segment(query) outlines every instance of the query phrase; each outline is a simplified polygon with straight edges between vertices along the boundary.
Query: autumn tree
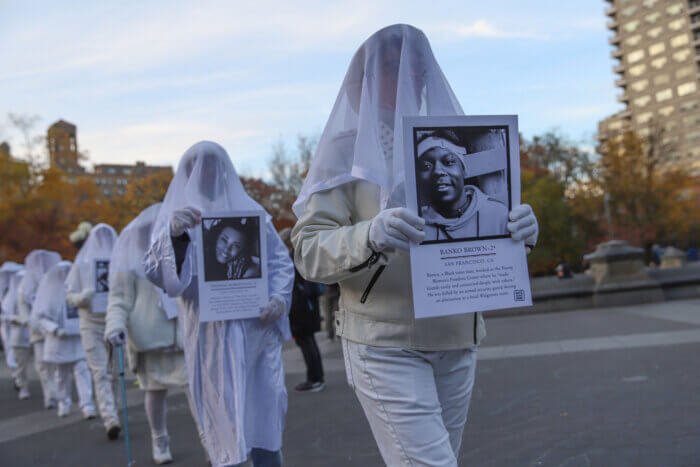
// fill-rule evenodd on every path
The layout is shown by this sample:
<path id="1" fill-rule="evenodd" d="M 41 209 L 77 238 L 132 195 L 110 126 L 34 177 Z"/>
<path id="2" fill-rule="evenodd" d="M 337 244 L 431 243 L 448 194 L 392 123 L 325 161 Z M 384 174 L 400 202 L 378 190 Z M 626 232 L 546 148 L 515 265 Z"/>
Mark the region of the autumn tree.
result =
<path id="1" fill-rule="evenodd" d="M 653 243 L 681 243 L 698 224 L 697 204 L 699 200 L 695 185 L 696 180 L 681 158 L 676 157 L 676 146 L 665 134 L 662 126 L 652 124 L 648 135 L 643 138 L 630 130 L 607 140 L 600 146 L 600 157 L 589 183 L 589 190 L 607 197 L 612 221 L 611 228 L 615 236 L 649 249 Z"/>

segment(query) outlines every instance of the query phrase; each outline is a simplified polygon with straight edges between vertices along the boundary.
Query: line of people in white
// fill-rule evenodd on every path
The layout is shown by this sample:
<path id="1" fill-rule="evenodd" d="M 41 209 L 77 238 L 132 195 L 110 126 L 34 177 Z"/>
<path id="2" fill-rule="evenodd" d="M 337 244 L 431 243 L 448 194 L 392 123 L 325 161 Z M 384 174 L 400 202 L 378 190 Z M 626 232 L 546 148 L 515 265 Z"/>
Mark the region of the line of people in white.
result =
<path id="1" fill-rule="evenodd" d="M 29 397 L 27 371 L 32 349 L 46 407 L 58 406 L 59 417 L 71 412 L 70 381 L 74 375 L 84 418 L 95 418 L 92 385 L 108 437 L 117 439 L 120 429 L 109 369 L 109 347 L 125 346 L 129 365 L 145 395 L 145 407 L 151 430 L 154 462 L 163 464 L 172 460 L 166 426 L 166 390 L 184 387 L 201 440 L 212 466 L 229 466 L 251 461 L 256 466 L 282 466 L 282 439 L 287 403 L 281 354 L 282 341 L 290 338 L 288 314 L 294 280 L 294 264 L 268 216 L 266 230 L 269 300 L 258 318 L 200 323 L 196 270 L 197 256 L 193 234 L 204 213 L 264 209 L 247 194 L 225 149 L 213 142 L 199 142 L 184 153 L 163 202 L 147 208 L 118 235 L 110 226 L 99 224 L 91 229 L 73 264 L 48 251 L 36 250 L 27 255 L 24 266 L 6 262 L 0 269 L 0 292 L 3 298 L 0 331 L 21 400 Z M 297 270 L 308 280 L 340 284 L 341 298 L 335 326 L 343 346 L 348 382 L 358 397 L 386 465 L 456 466 L 473 386 L 478 344 L 486 333 L 480 313 L 415 320 L 410 289 L 408 245 L 424 239 L 424 221 L 405 208 L 399 127 L 403 115 L 462 115 L 462 110 L 432 53 L 424 33 L 408 25 L 394 25 L 376 32 L 355 53 L 293 211 L 299 219 L 291 234 Z M 528 205 L 520 205 L 509 213 L 508 229 L 514 239 L 534 248 L 538 233 L 537 220 Z M 110 259 L 107 308 L 99 309 L 95 294 L 95 260 Z"/>

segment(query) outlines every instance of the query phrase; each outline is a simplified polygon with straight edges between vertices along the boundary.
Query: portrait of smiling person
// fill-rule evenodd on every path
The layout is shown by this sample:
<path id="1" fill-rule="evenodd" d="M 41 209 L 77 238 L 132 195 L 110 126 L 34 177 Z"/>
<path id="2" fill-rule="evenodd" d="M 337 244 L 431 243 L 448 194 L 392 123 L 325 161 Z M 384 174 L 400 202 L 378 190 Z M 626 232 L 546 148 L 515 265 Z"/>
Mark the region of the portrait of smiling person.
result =
<path id="1" fill-rule="evenodd" d="M 203 219 L 202 230 L 204 253 L 204 262 L 205 282 L 218 281 L 261 278 L 260 254 L 259 217 L 223 217 L 217 218 Z"/>
<path id="2" fill-rule="evenodd" d="M 446 127 L 427 129 L 416 129 L 416 157 L 415 172 L 420 215 L 426 220 L 425 233 L 425 242 L 438 241 L 458 241 L 470 239 L 484 239 L 507 234 L 509 187 L 507 180 L 508 157 L 506 129 L 497 127 L 470 127 Z"/>

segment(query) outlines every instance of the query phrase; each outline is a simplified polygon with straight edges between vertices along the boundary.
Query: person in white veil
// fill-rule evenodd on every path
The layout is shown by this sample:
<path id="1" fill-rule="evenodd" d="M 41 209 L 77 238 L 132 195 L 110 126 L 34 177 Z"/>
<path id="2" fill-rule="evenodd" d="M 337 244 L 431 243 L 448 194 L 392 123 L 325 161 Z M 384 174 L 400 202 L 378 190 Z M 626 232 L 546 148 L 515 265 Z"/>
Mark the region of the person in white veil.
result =
<path id="1" fill-rule="evenodd" d="M 71 381 L 74 375 L 80 406 L 84 419 L 94 419 L 96 414 L 93 398 L 92 381 L 79 333 L 79 319 L 76 308 L 67 306 L 64 282 L 73 264 L 69 261 L 61 261 L 50 268 L 40 281 L 32 310 L 32 315 L 45 336 L 43 360 L 55 366 L 54 374 L 59 418 L 69 415 L 72 404 Z"/>
<path id="2" fill-rule="evenodd" d="M 486 333 L 481 314 L 467 314 L 420 320 L 414 319 L 408 249 L 410 243 L 424 240 L 424 220 L 405 208 L 404 172 L 401 122 L 404 116 L 464 114 L 436 60 L 424 33 L 410 25 L 394 25 L 376 32 L 356 51 L 320 141 L 300 194 L 293 207 L 298 219 L 292 233 L 297 270 L 308 280 L 341 284 L 341 303 L 336 316 L 336 333 L 341 337 L 348 382 L 354 390 L 368 420 L 382 456 L 387 465 L 427 465 L 456 466 L 474 380 L 476 347 Z M 521 205 L 511 211 L 508 227 L 513 239 L 534 246 L 537 236 L 537 222 L 529 206 Z"/>
<path id="3" fill-rule="evenodd" d="M 109 369 L 109 356 L 107 346 L 104 340 L 106 305 L 102 307 L 100 302 L 93 300 L 96 294 L 96 283 L 100 281 L 106 282 L 108 278 L 97 278 L 96 261 L 109 261 L 117 235 L 111 226 L 101 223 L 94 226 L 78 253 L 66 279 L 66 298 L 68 305 L 78 308 L 81 340 L 92 376 L 99 410 L 108 438 L 112 440 L 117 439 L 121 428 L 118 417 Z"/>
<path id="4" fill-rule="evenodd" d="M 17 366 L 14 354 L 13 348 L 9 343 L 10 326 L 9 313 L 4 313 L 2 307 L 2 302 L 4 298 L 9 290 L 11 277 L 17 272 L 23 269 L 23 265 L 10 261 L 4 263 L 0 268 L 0 337 L 4 349 L 6 364 L 10 370 L 14 370 Z"/>
<path id="5" fill-rule="evenodd" d="M 276 232 L 270 218 L 266 221 L 267 262 L 269 302 L 262 310 L 259 318 L 200 323 L 196 269 L 197 256 L 191 237 L 194 227 L 201 222 L 202 213 L 237 210 L 264 210 L 245 191 L 225 150 L 218 144 L 206 141 L 197 143 L 185 152 L 167 192 L 153 231 L 151 247 L 144 260 L 146 276 L 173 297 L 177 297 L 179 317 L 184 333 L 186 363 L 192 400 L 207 452 L 213 466 L 235 465 L 246 461 L 249 455 L 255 466 L 281 466 L 282 435 L 287 404 L 281 355 L 282 340 L 291 338 L 287 315 L 290 303 L 294 277 L 294 269 L 286 248 Z"/>
<path id="6" fill-rule="evenodd" d="M 142 262 L 145 253 L 150 245 L 151 232 L 161 206 L 159 202 L 145 209 L 122 230 L 113 249 L 109 273 L 109 299 L 106 318 L 105 339 L 114 346 L 124 345 L 131 370 L 136 374 L 139 386 L 145 393 L 145 409 L 151 432 L 153 460 L 157 464 L 172 462 L 166 422 L 167 409 L 166 398 L 168 389 L 184 388 L 187 384 L 181 328 L 178 324 L 176 302 L 146 279 Z"/>
<path id="7" fill-rule="evenodd" d="M 32 307 L 35 300 L 38 286 L 42 278 L 51 267 L 60 261 L 61 257 L 58 253 L 44 250 L 33 250 L 25 259 L 25 275 L 19 285 L 17 301 L 18 316 L 22 324 L 28 327 L 30 331 L 30 343 L 33 349 L 34 365 L 38 375 L 43 394 L 44 406 L 48 409 L 56 407 L 56 392 L 54 375 L 55 371 L 54 365 L 44 360 L 44 336 L 32 311 Z"/>
<path id="8" fill-rule="evenodd" d="M 17 304 L 17 300 L 19 285 L 24 276 L 24 269 L 22 268 L 13 275 L 10 279 L 8 290 L 3 298 L 2 305 L 3 314 L 6 321 L 10 324 L 8 335 L 8 345 L 13 349 L 16 365 L 12 372 L 14 386 L 19 392 L 18 396 L 21 401 L 29 398 L 30 394 L 28 386 L 28 367 L 31 354 L 29 340 L 29 333 L 27 327 L 22 325 L 18 315 Z"/>

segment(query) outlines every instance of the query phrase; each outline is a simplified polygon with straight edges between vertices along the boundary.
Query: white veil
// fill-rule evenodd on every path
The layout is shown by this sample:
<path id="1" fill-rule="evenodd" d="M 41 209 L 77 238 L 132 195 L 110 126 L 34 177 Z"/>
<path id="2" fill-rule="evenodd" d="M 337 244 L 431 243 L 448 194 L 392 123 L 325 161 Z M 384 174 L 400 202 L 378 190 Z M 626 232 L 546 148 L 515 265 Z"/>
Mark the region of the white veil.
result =
<path id="1" fill-rule="evenodd" d="M 3 298 L 9 287 L 11 277 L 17 272 L 23 269 L 23 265 L 10 261 L 4 263 L 0 268 L 0 301 Z"/>
<path id="2" fill-rule="evenodd" d="M 154 241 L 168 225 L 173 211 L 189 206 L 195 207 L 204 213 L 218 211 L 243 210 L 265 210 L 262 206 L 252 199 L 246 192 L 234 168 L 231 160 L 224 148 L 216 143 L 204 141 L 195 144 L 183 154 L 173 179 L 170 184 L 155 222 L 151 237 Z"/>
<path id="3" fill-rule="evenodd" d="M 8 291 L 2 301 L 2 305 L 3 315 L 8 316 L 12 316 L 17 314 L 16 305 L 18 297 L 18 293 L 19 285 L 23 278 L 25 273 L 23 269 L 18 271 L 11 277 Z"/>
<path id="4" fill-rule="evenodd" d="M 373 34 L 354 55 L 315 153 L 309 172 L 293 209 L 298 218 L 303 214 L 309 197 L 314 193 L 333 188 L 357 179 L 364 179 L 381 187 L 381 207 L 405 205 L 402 129 L 402 117 L 427 115 L 444 116 L 462 115 L 463 111 L 434 57 L 429 43 L 423 32 L 409 25 L 400 24 L 387 27 Z"/>
<path id="5" fill-rule="evenodd" d="M 53 265 L 40 281 L 35 300 L 32 309 L 31 315 L 35 326 L 37 325 L 36 321 L 43 315 L 50 315 L 49 311 L 53 308 L 58 301 L 59 306 L 65 306 L 65 289 L 64 284 L 67 276 L 71 268 L 71 262 L 64 260 Z"/>
<path id="6" fill-rule="evenodd" d="M 28 254 L 25 260 L 25 272 L 24 277 L 19 286 L 18 294 L 20 292 L 31 305 L 33 300 L 32 296 L 35 292 L 43 275 L 54 265 L 62 260 L 60 254 L 51 251 L 43 250 L 34 250 Z"/>
<path id="7" fill-rule="evenodd" d="M 143 264 L 143 258 L 150 245 L 150 239 L 153 226 L 161 207 L 162 203 L 156 203 L 145 209 L 124 228 L 119 235 L 114 245 L 111 255 L 109 274 L 110 290 L 112 286 L 115 272 L 120 272 L 131 271 L 139 277 L 144 278 L 145 274 Z"/>
<path id="8" fill-rule="evenodd" d="M 66 291 L 74 293 L 80 292 L 91 283 L 89 276 L 93 259 L 102 258 L 109 259 L 117 236 L 115 231 L 111 226 L 101 223 L 93 227 L 87 239 L 77 255 L 66 280 Z"/>

